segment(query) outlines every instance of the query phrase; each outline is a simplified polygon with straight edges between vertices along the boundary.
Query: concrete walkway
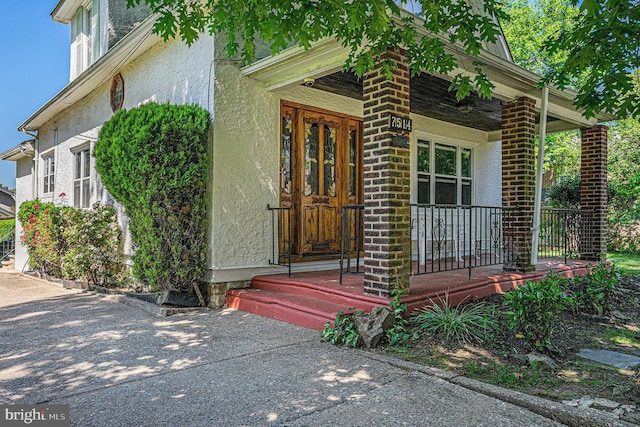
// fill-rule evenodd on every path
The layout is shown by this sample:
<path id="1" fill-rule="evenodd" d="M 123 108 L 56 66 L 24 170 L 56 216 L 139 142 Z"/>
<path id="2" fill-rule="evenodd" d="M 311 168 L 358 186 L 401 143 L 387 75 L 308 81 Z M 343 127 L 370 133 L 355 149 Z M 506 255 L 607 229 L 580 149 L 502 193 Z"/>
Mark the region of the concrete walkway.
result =
<path id="1" fill-rule="evenodd" d="M 0 271 L 0 404 L 70 404 L 71 426 L 237 426 L 241 425 L 436 426 L 549 426 L 561 424 L 523 408 L 469 389 L 475 382 L 460 386 L 442 373 L 441 378 L 416 365 L 398 362 L 362 351 L 338 348 L 320 341 L 318 332 L 241 312 L 223 309 L 176 315 L 164 319 L 96 294 L 68 290 L 38 279 Z M 574 413 L 555 412 L 558 405 L 547 402 L 551 417 L 564 421 L 577 418 Z M 591 425 L 607 425 L 596 417 Z"/>

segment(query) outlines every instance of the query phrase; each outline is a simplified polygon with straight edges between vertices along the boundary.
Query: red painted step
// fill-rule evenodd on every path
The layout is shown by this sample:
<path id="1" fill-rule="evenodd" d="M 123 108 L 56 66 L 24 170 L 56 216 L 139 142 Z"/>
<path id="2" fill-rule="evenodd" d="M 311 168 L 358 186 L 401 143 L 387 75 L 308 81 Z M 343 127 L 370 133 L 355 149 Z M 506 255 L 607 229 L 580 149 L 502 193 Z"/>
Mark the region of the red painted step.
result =
<path id="1" fill-rule="evenodd" d="M 334 321 L 336 314 L 340 311 L 348 311 L 350 307 L 325 300 L 298 294 L 279 292 L 262 289 L 232 289 L 227 292 L 226 303 L 227 307 L 236 309 L 316 330 L 321 330 L 326 322 Z"/>
<path id="2" fill-rule="evenodd" d="M 355 293 L 335 287 L 331 287 L 321 284 L 316 284 L 305 281 L 292 278 L 283 279 L 282 277 L 272 276 L 257 276 L 252 279 L 251 287 L 257 289 L 261 289 L 275 292 L 306 296 L 312 298 L 334 303 L 349 308 L 354 308 L 365 311 L 371 311 L 375 306 L 387 305 L 389 300 L 359 293 Z"/>

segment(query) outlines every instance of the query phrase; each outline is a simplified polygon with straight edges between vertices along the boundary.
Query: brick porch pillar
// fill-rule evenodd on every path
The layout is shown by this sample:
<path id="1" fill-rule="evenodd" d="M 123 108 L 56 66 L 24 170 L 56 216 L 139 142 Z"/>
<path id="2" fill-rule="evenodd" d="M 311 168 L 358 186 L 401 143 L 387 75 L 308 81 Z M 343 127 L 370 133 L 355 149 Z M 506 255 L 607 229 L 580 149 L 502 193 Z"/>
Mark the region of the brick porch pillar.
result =
<path id="1" fill-rule="evenodd" d="M 408 117 L 410 112 L 410 76 L 404 52 L 390 49 L 386 55 L 397 64 L 391 80 L 387 80 L 378 69 L 368 72 L 363 79 L 364 104 L 363 109 L 364 136 L 364 291 L 368 294 L 387 298 L 394 287 L 409 290 L 410 260 L 410 152 L 408 148 L 397 147 L 392 144 L 392 138 L 400 132 L 389 130 L 389 121 L 392 114 Z"/>
<path id="2" fill-rule="evenodd" d="M 599 125 L 581 129 L 581 209 L 593 210 L 593 218 L 592 229 L 582 234 L 588 238 L 593 245 L 580 255 L 584 259 L 604 262 L 607 248 L 607 214 L 608 210 L 607 189 L 607 126 Z"/>
<path id="3" fill-rule="evenodd" d="M 535 266 L 531 264 L 531 229 L 533 222 L 533 215 L 535 188 L 535 149 L 534 145 L 535 129 L 535 100 L 525 97 L 520 97 L 513 101 L 502 105 L 502 199 L 503 207 L 507 208 L 503 216 L 503 223 L 505 250 L 504 270 L 527 272 L 535 270 Z"/>

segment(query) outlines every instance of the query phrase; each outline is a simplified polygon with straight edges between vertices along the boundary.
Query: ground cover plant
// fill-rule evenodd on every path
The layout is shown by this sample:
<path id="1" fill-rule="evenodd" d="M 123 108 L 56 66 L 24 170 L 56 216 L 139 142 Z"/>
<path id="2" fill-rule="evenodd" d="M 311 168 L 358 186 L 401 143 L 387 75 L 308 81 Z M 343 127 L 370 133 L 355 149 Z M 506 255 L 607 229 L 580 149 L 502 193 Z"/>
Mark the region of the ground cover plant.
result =
<path id="1" fill-rule="evenodd" d="M 580 358 L 576 354 L 582 349 L 600 349 L 616 351 L 640 357 L 640 275 L 620 275 L 618 269 L 593 264 L 590 276 L 573 280 L 565 280 L 554 275 L 542 284 L 522 287 L 524 296 L 506 298 L 502 295 L 495 295 L 452 308 L 440 301 L 407 318 L 406 332 L 410 336 L 406 341 L 392 346 L 388 339 L 379 346 L 369 350 L 416 363 L 443 369 L 485 382 L 558 401 L 578 399 L 584 396 L 601 397 L 625 404 L 640 406 L 640 372 L 638 368 L 626 370 L 608 366 Z M 558 365 L 557 369 L 550 369 L 537 362 L 532 364 L 517 357 L 535 352 L 548 356 Z M 528 322 L 539 321 L 542 312 L 552 321 L 540 331 L 532 329 Z M 525 301 L 533 313 L 521 316 L 514 315 Z M 628 263 L 640 269 L 640 257 L 636 257 Z"/>

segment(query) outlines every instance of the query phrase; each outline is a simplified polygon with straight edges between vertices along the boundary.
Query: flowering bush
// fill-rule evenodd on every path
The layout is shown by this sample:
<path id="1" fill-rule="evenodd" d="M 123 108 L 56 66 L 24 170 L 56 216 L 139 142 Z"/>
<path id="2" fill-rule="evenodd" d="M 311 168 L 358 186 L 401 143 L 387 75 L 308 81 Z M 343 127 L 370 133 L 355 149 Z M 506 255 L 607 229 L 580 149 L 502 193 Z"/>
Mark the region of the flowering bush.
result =
<path id="1" fill-rule="evenodd" d="M 31 268 L 53 276 L 68 279 L 81 279 L 99 285 L 105 286 L 115 282 L 120 260 L 119 252 L 121 237 L 121 231 L 117 222 L 116 213 L 113 207 L 97 204 L 90 210 L 56 206 L 52 203 L 44 203 L 38 200 L 24 202 L 20 207 L 18 217 L 23 227 L 22 244 L 27 247 Z"/>
<path id="2" fill-rule="evenodd" d="M 62 277 L 61 256 L 66 246 L 60 235 L 62 219 L 60 214 L 61 208 L 57 207 L 51 203 L 44 203 L 37 200 L 24 202 L 20 207 L 18 217 L 23 227 L 22 244 L 27 247 L 31 268 L 38 270 L 57 277 Z"/>
<path id="3" fill-rule="evenodd" d="M 62 232 L 62 236 L 66 243 L 67 250 L 62 257 L 62 271 L 63 277 L 70 279 L 82 278 L 91 283 L 102 286 L 107 286 L 116 282 L 120 260 L 119 252 L 122 233 L 118 224 L 115 208 L 97 202 L 91 210 L 75 209 L 67 208 L 62 211 L 62 216 L 65 222 Z"/>

